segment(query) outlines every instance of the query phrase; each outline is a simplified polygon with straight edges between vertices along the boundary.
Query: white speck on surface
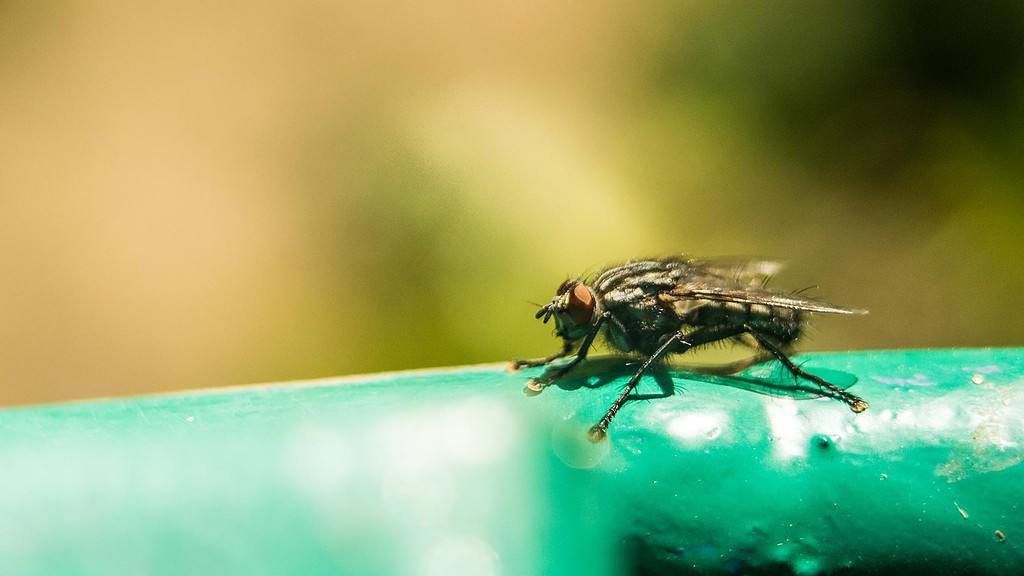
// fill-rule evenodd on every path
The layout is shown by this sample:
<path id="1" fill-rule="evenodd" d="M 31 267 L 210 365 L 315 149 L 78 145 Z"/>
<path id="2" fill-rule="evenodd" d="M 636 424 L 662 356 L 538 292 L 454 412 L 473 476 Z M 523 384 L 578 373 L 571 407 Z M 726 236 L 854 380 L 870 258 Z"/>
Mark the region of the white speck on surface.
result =
<path id="1" fill-rule="evenodd" d="M 957 510 L 960 514 L 965 520 L 969 518 L 968 512 L 963 508 L 955 501 L 953 503 Z"/>
<path id="2" fill-rule="evenodd" d="M 195 421 L 195 417 L 190 415 L 185 418 L 186 421 L 191 423 Z"/>
<path id="3" fill-rule="evenodd" d="M 972 383 L 976 385 L 980 385 L 984 383 L 985 381 L 985 376 L 979 373 L 978 374 L 974 374 L 971 378 Z"/>

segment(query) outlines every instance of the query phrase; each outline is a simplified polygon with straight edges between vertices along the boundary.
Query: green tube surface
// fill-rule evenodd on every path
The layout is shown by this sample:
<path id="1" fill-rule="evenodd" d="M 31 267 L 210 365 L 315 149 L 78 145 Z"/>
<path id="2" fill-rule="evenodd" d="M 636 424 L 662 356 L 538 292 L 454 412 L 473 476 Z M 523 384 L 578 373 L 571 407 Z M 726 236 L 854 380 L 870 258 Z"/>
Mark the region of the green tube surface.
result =
<path id="1" fill-rule="evenodd" d="M 630 368 L 615 368 L 619 360 L 596 360 L 580 377 L 530 398 L 522 387 L 538 370 L 510 373 L 496 365 L 1 410 L 0 422 L 0 565 L 10 574 L 571 574 L 746 573 L 764 570 L 802 574 L 878 572 L 910 567 L 947 573 L 1024 573 L 1024 465 L 1024 348 L 807 354 L 798 356 L 804 367 L 865 397 L 871 409 L 855 415 L 844 404 L 799 391 L 775 364 L 756 367 L 736 378 L 673 371 L 646 378 L 639 392 L 658 399 L 629 403 L 615 419 L 607 442 L 591 444 L 585 434 L 619 392 Z"/>

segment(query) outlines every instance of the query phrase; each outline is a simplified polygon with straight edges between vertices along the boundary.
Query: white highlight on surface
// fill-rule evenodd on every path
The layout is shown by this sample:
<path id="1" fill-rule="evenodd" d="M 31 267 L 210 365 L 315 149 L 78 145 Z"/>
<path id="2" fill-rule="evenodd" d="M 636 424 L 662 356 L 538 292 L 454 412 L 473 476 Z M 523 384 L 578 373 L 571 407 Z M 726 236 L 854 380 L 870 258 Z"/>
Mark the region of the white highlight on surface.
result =
<path id="1" fill-rule="evenodd" d="M 417 467 L 421 465 L 429 466 L 441 460 L 462 464 L 486 464 L 503 459 L 518 440 L 520 432 L 518 423 L 508 409 L 498 403 L 484 400 L 470 400 L 439 409 L 426 410 L 416 413 L 404 413 L 401 417 L 386 421 L 377 435 L 383 442 L 389 461 L 400 462 L 402 466 Z"/>
<path id="2" fill-rule="evenodd" d="M 728 424 L 729 418 L 725 412 L 714 412 L 692 411 L 679 414 L 670 421 L 667 426 L 667 431 L 671 436 L 690 443 L 703 443 L 717 439 Z"/>
<path id="3" fill-rule="evenodd" d="M 965 366 L 961 368 L 965 372 L 976 372 L 983 375 L 988 374 L 1000 373 L 1001 370 L 999 365 L 990 364 L 992 365 L 976 366 Z"/>
<path id="4" fill-rule="evenodd" d="M 456 477 L 467 469 L 506 460 L 522 434 L 519 423 L 503 404 L 487 400 L 471 399 L 457 404 L 403 413 L 398 417 L 388 418 L 370 435 L 374 440 L 373 451 L 382 470 L 379 490 L 386 509 L 401 522 L 421 527 L 440 526 L 446 522 L 457 504 Z"/>
<path id="5" fill-rule="evenodd" d="M 913 410 L 908 408 L 900 411 L 896 413 L 895 423 L 896 427 L 903 428 L 917 427 L 917 415 Z"/>
<path id="6" fill-rule="evenodd" d="M 499 557 L 489 544 L 478 538 L 472 537 L 450 537 L 438 543 L 428 550 L 419 565 L 421 576 L 448 576 L 452 575 L 469 576 L 497 576 L 499 572 Z"/>
<path id="7" fill-rule="evenodd" d="M 976 429 L 972 437 L 976 443 L 982 444 L 989 443 L 1000 451 L 1005 451 L 1009 449 L 1015 448 L 1019 445 L 1010 438 L 1007 425 L 1001 422 L 995 421 L 980 424 Z"/>
<path id="8" fill-rule="evenodd" d="M 592 422 L 573 418 L 558 421 L 552 428 L 551 437 L 551 447 L 555 454 L 563 463 L 572 468 L 581 469 L 588 469 L 597 466 L 610 452 L 612 441 L 608 440 L 596 443 L 589 441 L 588 434 Z"/>
<path id="9" fill-rule="evenodd" d="M 914 374 L 909 378 L 888 377 L 876 376 L 871 376 L 872 379 L 878 382 L 889 385 L 903 387 L 934 387 L 937 383 L 930 381 L 927 374 Z"/>
<path id="10" fill-rule="evenodd" d="M 957 414 L 953 407 L 947 404 L 940 404 L 931 407 L 931 409 L 924 412 L 921 416 L 925 427 L 934 430 L 941 430 L 950 426 Z"/>
<path id="11" fill-rule="evenodd" d="M 848 418 L 850 443 L 845 446 L 847 450 L 875 453 L 898 450 L 910 443 L 921 445 L 948 445 L 952 442 L 970 442 L 976 430 L 993 416 L 990 410 L 971 406 L 970 395 L 952 392 L 941 397 L 930 399 L 920 399 L 912 403 L 904 401 L 875 413 L 871 410 Z"/>
<path id="12" fill-rule="evenodd" d="M 896 412 L 892 429 L 914 429 L 924 432 L 938 432 L 956 426 L 963 426 L 974 418 L 969 414 L 959 414 L 954 407 L 944 402 L 933 401 L 924 403 L 913 409 L 909 408 L 903 409 Z"/>
<path id="13" fill-rule="evenodd" d="M 454 461 L 469 464 L 485 464 L 504 459 L 516 441 L 519 433 L 517 422 L 505 407 L 495 402 L 480 400 L 469 400 L 453 407 L 447 413 L 442 415 L 440 424 L 444 447 L 447 456 Z"/>
<path id="14" fill-rule="evenodd" d="M 848 412 L 844 410 L 820 410 L 810 412 L 807 416 L 810 431 L 814 434 L 819 434 L 827 437 L 834 443 L 841 442 L 849 435 L 850 431 Z"/>
<path id="15" fill-rule="evenodd" d="M 772 398 L 765 406 L 773 440 L 773 451 L 776 457 L 781 460 L 786 461 L 796 458 L 806 458 L 809 438 L 804 421 L 800 414 L 795 401 L 791 398 Z"/>
<path id="16" fill-rule="evenodd" d="M 351 474 L 352 454 L 344 436 L 335 430 L 314 426 L 308 426 L 297 429 L 285 446 L 284 459 L 285 472 L 296 486 L 314 502 L 333 502 L 344 492 L 342 488 L 348 481 Z"/>

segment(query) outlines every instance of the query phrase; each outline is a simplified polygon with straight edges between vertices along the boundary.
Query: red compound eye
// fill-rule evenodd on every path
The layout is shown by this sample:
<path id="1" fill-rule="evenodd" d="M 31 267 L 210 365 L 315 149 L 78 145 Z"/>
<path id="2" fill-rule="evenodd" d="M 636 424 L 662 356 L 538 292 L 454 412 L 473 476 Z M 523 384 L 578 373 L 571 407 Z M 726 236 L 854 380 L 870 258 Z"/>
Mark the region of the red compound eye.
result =
<path id="1" fill-rule="evenodd" d="M 595 305 L 593 294 L 589 288 L 582 284 L 577 284 L 570 293 L 567 311 L 570 317 L 577 326 L 588 324 L 592 318 Z"/>

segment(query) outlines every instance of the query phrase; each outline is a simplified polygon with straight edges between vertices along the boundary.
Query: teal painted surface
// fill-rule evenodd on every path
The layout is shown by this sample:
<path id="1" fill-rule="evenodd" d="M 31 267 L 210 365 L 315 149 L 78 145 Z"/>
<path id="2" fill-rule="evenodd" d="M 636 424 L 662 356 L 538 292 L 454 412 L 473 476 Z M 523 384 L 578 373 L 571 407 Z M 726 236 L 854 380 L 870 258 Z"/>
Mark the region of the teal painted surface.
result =
<path id="1" fill-rule="evenodd" d="M 628 404 L 613 424 L 608 442 L 593 446 L 584 435 L 618 392 L 627 372 L 602 359 L 592 364 L 592 375 L 527 398 L 521 388 L 537 370 L 509 373 L 496 366 L 101 401 L 0 411 L 0 557 L 5 573 L 30 574 L 606 574 L 684 571 L 735 573 L 765 568 L 812 574 L 844 569 L 858 574 L 908 565 L 1006 574 L 1024 572 L 1024 349 L 908 351 L 800 355 L 807 368 L 854 388 L 872 407 L 856 415 L 838 402 L 770 389 L 790 385 L 772 365 L 754 368 L 738 379 L 675 372 L 673 396 Z M 658 395 L 664 374 L 645 380 L 640 393 Z"/>

